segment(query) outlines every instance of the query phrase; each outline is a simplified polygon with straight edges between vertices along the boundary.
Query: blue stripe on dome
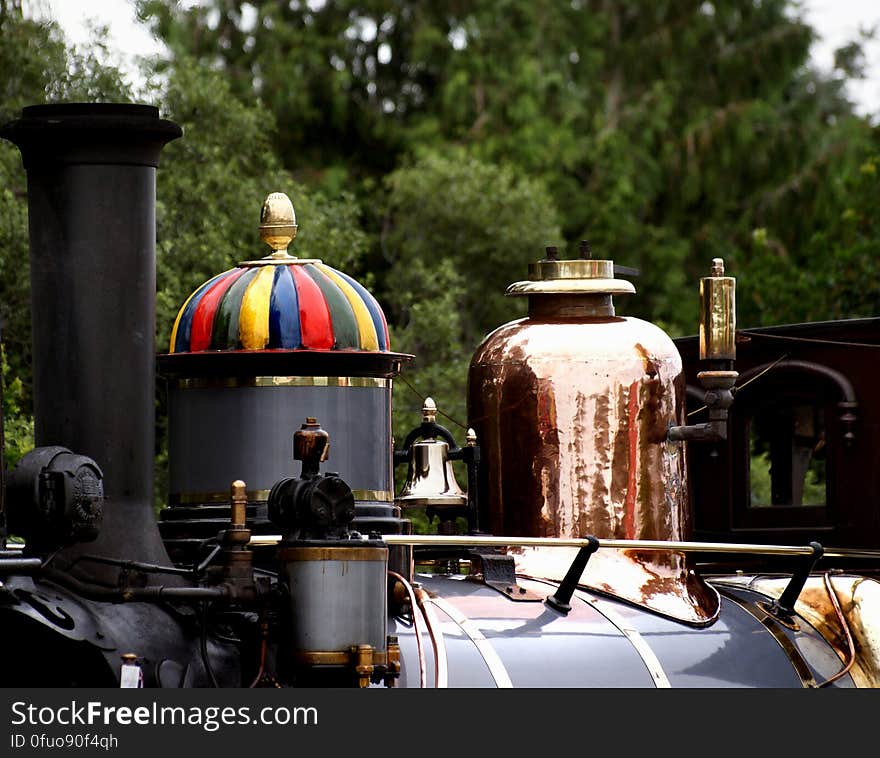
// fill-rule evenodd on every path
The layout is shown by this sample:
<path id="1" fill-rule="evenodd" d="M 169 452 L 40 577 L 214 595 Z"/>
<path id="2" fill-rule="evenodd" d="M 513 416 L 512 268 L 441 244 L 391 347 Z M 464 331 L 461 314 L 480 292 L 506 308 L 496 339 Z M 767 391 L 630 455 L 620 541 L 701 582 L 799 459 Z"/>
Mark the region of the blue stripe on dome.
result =
<path id="1" fill-rule="evenodd" d="M 234 270 L 228 270 L 217 275 L 210 279 L 199 287 L 191 297 L 185 307 L 184 311 L 181 315 L 177 330 L 173 352 L 188 352 L 190 346 L 192 322 L 194 314 L 198 305 L 202 298 L 212 285 Z"/>
<path id="2" fill-rule="evenodd" d="M 350 276 L 336 269 L 331 269 L 345 281 L 353 287 L 363 301 L 369 313 L 376 331 L 377 338 L 380 351 L 387 351 L 388 348 L 385 336 L 386 331 L 384 316 L 378 303 L 368 290 Z"/>
<path id="3" fill-rule="evenodd" d="M 275 271 L 269 307 L 269 338 L 268 349 L 297 349 L 302 347 L 298 295 L 289 267 L 285 265 L 277 265 Z"/>

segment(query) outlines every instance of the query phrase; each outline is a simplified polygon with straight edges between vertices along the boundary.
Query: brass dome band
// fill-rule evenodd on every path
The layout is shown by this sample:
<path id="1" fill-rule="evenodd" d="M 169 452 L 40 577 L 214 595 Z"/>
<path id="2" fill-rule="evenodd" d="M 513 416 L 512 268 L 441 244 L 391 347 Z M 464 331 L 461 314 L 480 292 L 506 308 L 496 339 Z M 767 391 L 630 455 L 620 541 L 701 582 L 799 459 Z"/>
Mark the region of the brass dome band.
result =
<path id="1" fill-rule="evenodd" d="M 318 561 L 349 562 L 356 561 L 383 562 L 387 560 L 388 550 L 384 543 L 374 540 L 380 544 L 369 546 L 356 545 L 352 547 L 322 547 L 293 547 L 281 548 L 278 553 L 279 560 L 286 563 L 300 561 L 314 562 Z"/>
<path id="2" fill-rule="evenodd" d="M 278 256 L 274 253 L 273 256 L 268 256 L 263 259 L 242 261 L 236 265 L 243 268 L 268 266 L 276 265 L 297 265 L 323 263 L 322 259 L 306 258 L 298 258 L 290 255 Z"/>
<path id="3" fill-rule="evenodd" d="M 169 496 L 169 505 L 191 505 L 229 502 L 229 492 L 186 492 L 184 493 L 174 493 Z M 394 501 L 393 492 L 385 490 L 353 489 L 352 492 L 356 501 L 363 502 L 377 502 L 390 503 Z M 268 500 L 270 490 L 266 489 L 247 491 L 247 501 L 252 502 L 263 502 Z"/>
<path id="4" fill-rule="evenodd" d="M 213 377 L 181 378 L 174 381 L 174 386 L 179 389 L 239 388 L 246 387 L 332 387 L 377 388 L 386 389 L 392 386 L 391 378 L 375 377 L 308 376 L 255 376 L 253 377 Z"/>
<path id="5" fill-rule="evenodd" d="M 323 651 L 307 652 L 299 651 L 292 654 L 293 661 L 297 664 L 302 665 L 327 666 L 333 665 L 340 666 L 350 666 L 357 656 L 357 650 L 353 651 Z M 371 662 L 375 665 L 384 665 L 388 663 L 386 651 L 372 649 L 371 654 Z"/>
<path id="6" fill-rule="evenodd" d="M 671 684 L 665 671 L 655 652 L 644 638 L 625 617 L 614 610 L 611 604 L 594 597 L 585 597 L 586 601 L 599 613 L 604 617 L 619 631 L 626 637 L 647 668 L 655 685 L 659 689 L 671 688 Z"/>
<path id="7" fill-rule="evenodd" d="M 523 281 L 509 285 L 506 295 L 563 294 L 590 293 L 601 294 L 634 294 L 636 289 L 629 281 L 617 279 L 590 279 L 586 280 L 566 279 L 551 280 Z"/>
<path id="8" fill-rule="evenodd" d="M 534 281 L 541 280 L 578 279 L 614 279 L 613 261 L 597 259 L 575 259 L 573 260 L 543 260 L 529 264 L 528 269 L 529 279 Z"/>
<path id="9" fill-rule="evenodd" d="M 434 605 L 450 618 L 473 643 L 488 669 L 495 683 L 498 688 L 512 688 L 513 686 L 510 676 L 502 660 L 489 639 L 488 641 L 475 622 L 468 618 L 451 603 L 440 597 L 429 597 L 424 601 Z"/>
<path id="10" fill-rule="evenodd" d="M 635 287 L 628 281 L 614 278 L 614 261 L 595 259 L 577 259 L 575 260 L 543 260 L 530 264 L 528 270 L 529 280 L 512 283 L 505 292 L 509 296 L 544 294 L 635 294 Z"/>

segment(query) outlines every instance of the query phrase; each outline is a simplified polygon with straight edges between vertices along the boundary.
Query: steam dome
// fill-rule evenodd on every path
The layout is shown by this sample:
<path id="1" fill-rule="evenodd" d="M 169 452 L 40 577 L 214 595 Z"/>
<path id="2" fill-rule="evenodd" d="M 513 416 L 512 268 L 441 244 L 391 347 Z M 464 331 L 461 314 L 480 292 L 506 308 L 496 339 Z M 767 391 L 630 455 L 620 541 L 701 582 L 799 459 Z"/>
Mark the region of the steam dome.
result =
<path id="1" fill-rule="evenodd" d="M 352 488 L 357 510 L 355 529 L 399 531 L 399 508 L 393 504 L 393 472 L 391 428 L 392 382 L 409 356 L 391 352 L 385 315 L 375 298 L 354 278 L 316 259 L 294 257 L 287 251 L 298 230 L 293 205 L 285 193 L 270 193 L 261 210 L 260 236 L 271 252 L 258 260 L 247 260 L 205 282 L 192 293 L 180 309 L 172 330 L 168 353 L 158 357 L 158 371 L 167 380 L 169 469 L 168 506 L 163 512 L 160 527 L 168 551 L 178 560 L 191 561 L 203 539 L 215 535 L 221 522 L 228 519 L 229 487 L 234 479 L 246 482 L 250 528 L 257 534 L 273 528 L 266 516 L 268 494 L 276 481 L 299 472 L 290 442 L 306 418 L 315 418 L 334 439 L 329 464 Z"/>
<path id="2" fill-rule="evenodd" d="M 260 235 L 274 250 L 261 260 L 243 262 L 236 267 L 214 277 L 195 290 L 180 309 L 171 334 L 169 353 L 193 353 L 207 351 L 316 350 L 344 350 L 385 352 L 389 350 L 388 328 L 384 313 L 375 298 L 356 279 L 315 259 L 299 259 L 288 254 L 287 245 L 294 239 L 296 227 L 291 201 L 282 193 L 272 193 L 264 204 Z"/>

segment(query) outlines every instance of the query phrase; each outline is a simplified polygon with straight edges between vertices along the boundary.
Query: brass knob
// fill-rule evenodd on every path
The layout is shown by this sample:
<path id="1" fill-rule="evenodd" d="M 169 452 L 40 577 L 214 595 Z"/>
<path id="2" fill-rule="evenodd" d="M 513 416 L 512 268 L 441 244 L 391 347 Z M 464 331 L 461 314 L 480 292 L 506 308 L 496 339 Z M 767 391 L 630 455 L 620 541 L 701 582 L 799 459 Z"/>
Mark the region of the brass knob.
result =
<path id="1" fill-rule="evenodd" d="M 294 209 L 290 198 L 282 192 L 273 192 L 266 198 L 261 211 L 260 235 L 262 240 L 272 248 L 269 258 L 282 258 L 291 257 L 288 252 L 288 247 L 295 237 L 297 232 L 297 227 Z"/>
<path id="2" fill-rule="evenodd" d="M 436 421 L 437 413 L 437 408 L 436 404 L 431 397 L 426 397 L 422 410 L 422 417 L 423 423 L 433 423 Z"/>

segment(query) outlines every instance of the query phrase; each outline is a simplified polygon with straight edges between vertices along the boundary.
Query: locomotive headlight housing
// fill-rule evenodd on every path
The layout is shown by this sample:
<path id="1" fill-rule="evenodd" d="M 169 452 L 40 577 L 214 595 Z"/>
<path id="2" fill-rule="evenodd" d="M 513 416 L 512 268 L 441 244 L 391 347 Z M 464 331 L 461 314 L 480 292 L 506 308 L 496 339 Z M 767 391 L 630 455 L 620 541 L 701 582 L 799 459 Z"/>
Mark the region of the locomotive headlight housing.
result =
<path id="1" fill-rule="evenodd" d="M 8 483 L 8 518 L 10 532 L 24 537 L 33 552 L 49 551 L 78 542 L 91 542 L 98 536 L 102 524 L 104 495 L 102 471 L 91 458 L 73 453 L 63 446 L 38 447 L 25 455 L 10 476 Z"/>

